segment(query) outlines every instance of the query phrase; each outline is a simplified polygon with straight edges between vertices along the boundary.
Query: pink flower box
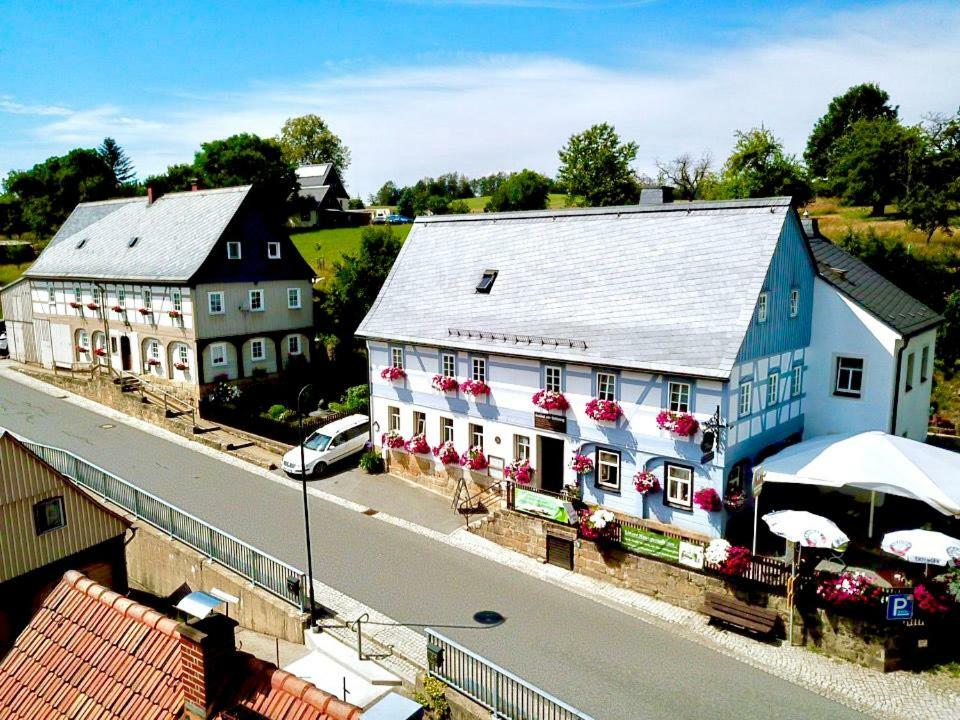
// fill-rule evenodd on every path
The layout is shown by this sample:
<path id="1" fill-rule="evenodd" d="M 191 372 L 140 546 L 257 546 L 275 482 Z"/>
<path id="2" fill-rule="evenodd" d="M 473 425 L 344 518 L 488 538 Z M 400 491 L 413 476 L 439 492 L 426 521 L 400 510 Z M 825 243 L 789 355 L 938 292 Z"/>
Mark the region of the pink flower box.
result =
<path id="1" fill-rule="evenodd" d="M 653 473 L 647 470 L 641 470 L 634 475 L 634 483 L 636 491 L 641 495 L 645 495 L 649 493 L 656 492 L 660 490 L 659 478 Z"/>
<path id="2" fill-rule="evenodd" d="M 594 398 L 587 403 L 585 409 L 587 416 L 596 421 L 603 421 L 616 422 L 622 415 L 622 410 L 618 402 L 610 400 L 603 400 Z"/>
<path id="3" fill-rule="evenodd" d="M 161 361 L 159 359 L 155 358 L 149 358 L 146 362 L 146 366 L 158 367 L 161 365 Z"/>
<path id="4" fill-rule="evenodd" d="M 816 590 L 816 594 L 825 604 L 838 608 L 851 608 L 875 605 L 879 608 L 879 603 L 883 593 L 882 589 L 876 585 L 866 576 L 857 572 L 849 571 L 833 576 L 829 576 L 820 582 Z"/>
<path id="5" fill-rule="evenodd" d="M 391 449 L 400 449 L 405 447 L 405 442 L 400 433 L 394 430 L 392 430 L 381 435 L 381 441 L 383 445 Z"/>
<path id="6" fill-rule="evenodd" d="M 528 485 L 532 480 L 534 470 L 531 466 L 529 460 L 517 460 L 508 465 L 504 470 L 504 475 L 509 479 L 519 484 Z"/>
<path id="7" fill-rule="evenodd" d="M 116 313 L 121 314 L 126 311 L 125 310 L 125 309 L 119 305 L 116 305 L 111 308 L 112 311 Z"/>
<path id="8" fill-rule="evenodd" d="M 549 411 L 553 410 L 560 411 L 565 411 L 569 408 L 569 404 L 565 397 L 561 392 L 542 389 L 533 395 L 532 400 L 533 404 L 541 409 Z"/>
<path id="9" fill-rule="evenodd" d="M 488 463 L 485 455 L 479 447 L 472 447 L 461 456 L 460 465 L 466 467 L 471 470 L 480 471 L 487 469 Z"/>
<path id="10" fill-rule="evenodd" d="M 458 381 L 452 377 L 436 374 L 432 380 L 432 385 L 434 389 L 440 392 L 454 392 L 458 389 L 459 385 Z"/>
<path id="11" fill-rule="evenodd" d="M 73 301 L 69 303 L 69 306 L 74 309 L 79 309 L 82 307 L 82 303 L 81 303 Z"/>
<path id="12" fill-rule="evenodd" d="M 656 421 L 659 428 L 684 437 L 692 437 L 699 431 L 699 423 L 690 413 L 680 413 L 664 410 L 657 415 Z"/>
<path id="13" fill-rule="evenodd" d="M 594 463 L 590 457 L 577 453 L 572 457 L 570 464 L 570 468 L 580 475 L 588 475 L 592 473 L 594 469 Z"/>
<path id="14" fill-rule="evenodd" d="M 699 490 L 694 493 L 693 502 L 698 508 L 711 512 L 719 511 L 722 507 L 720 496 L 714 488 L 708 487 Z"/>
<path id="15" fill-rule="evenodd" d="M 152 309 L 146 308 L 139 308 L 138 310 L 139 314 L 143 316 L 152 315 L 153 311 Z"/>
<path id="16" fill-rule="evenodd" d="M 459 463 L 460 455 L 451 441 L 447 441 L 433 449 L 433 454 L 445 465 L 454 465 Z"/>
<path id="17" fill-rule="evenodd" d="M 181 318 L 183 314 L 179 311 L 175 310 L 171 310 L 169 311 L 168 312 L 168 316 L 175 319 L 177 318 Z"/>
<path id="18" fill-rule="evenodd" d="M 490 388 L 485 382 L 476 380 L 465 380 L 460 386 L 460 388 L 464 393 L 473 397 L 484 396 L 488 396 L 490 392 Z"/>
<path id="19" fill-rule="evenodd" d="M 721 574 L 725 576 L 731 577 L 744 575 L 750 569 L 752 562 L 752 556 L 749 548 L 741 546 L 733 546 L 729 548 L 726 560 L 716 566 L 716 570 Z"/>
<path id="20" fill-rule="evenodd" d="M 411 438 L 405 445 L 406 450 L 411 453 L 423 455 L 428 455 L 431 453 L 431 449 L 426 439 L 424 434 L 418 434 Z"/>
<path id="21" fill-rule="evenodd" d="M 188 369 L 188 364 L 180 362 L 176 362 L 175 364 L 174 362 L 174 367 L 178 370 L 183 371 Z"/>
<path id="22" fill-rule="evenodd" d="M 93 311 L 98 310 L 100 306 L 97 303 L 91 302 L 86 305 L 88 309 Z"/>
<path id="23" fill-rule="evenodd" d="M 393 381 L 401 380 L 406 378 L 406 371 L 402 368 L 392 366 L 383 369 L 380 374 L 382 379 Z"/>

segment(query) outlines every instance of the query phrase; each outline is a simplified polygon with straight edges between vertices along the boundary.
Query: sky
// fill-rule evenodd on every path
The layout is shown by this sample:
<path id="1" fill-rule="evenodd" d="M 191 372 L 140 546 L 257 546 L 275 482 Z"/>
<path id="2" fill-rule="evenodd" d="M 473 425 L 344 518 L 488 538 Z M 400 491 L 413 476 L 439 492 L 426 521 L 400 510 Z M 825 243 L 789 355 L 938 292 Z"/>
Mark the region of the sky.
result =
<path id="1" fill-rule="evenodd" d="M 801 154 L 810 130 L 833 96 L 860 82 L 875 82 L 888 91 L 906 123 L 914 123 L 930 112 L 953 113 L 960 105 L 960 2 L 871 2 L 752 2 L 657 0 L 472 0 L 204 2 L 171 0 L 148 2 L 0 2 L 0 176 L 77 147 L 94 147 L 106 136 L 114 137 L 129 153 L 141 178 L 192 158 L 202 142 L 245 131 L 275 137 L 286 118 L 311 112 L 322 116 L 353 152 L 344 178 L 352 195 L 366 197 L 388 179 L 401 185 L 454 170 L 471 176 L 530 168 L 553 176 L 558 164 L 557 151 L 571 135 L 599 122 L 611 122 L 624 138 L 638 142 L 637 171 L 655 176 L 657 163 L 684 153 L 708 153 L 720 165 L 731 149 L 735 130 L 767 125 L 793 153 Z"/>

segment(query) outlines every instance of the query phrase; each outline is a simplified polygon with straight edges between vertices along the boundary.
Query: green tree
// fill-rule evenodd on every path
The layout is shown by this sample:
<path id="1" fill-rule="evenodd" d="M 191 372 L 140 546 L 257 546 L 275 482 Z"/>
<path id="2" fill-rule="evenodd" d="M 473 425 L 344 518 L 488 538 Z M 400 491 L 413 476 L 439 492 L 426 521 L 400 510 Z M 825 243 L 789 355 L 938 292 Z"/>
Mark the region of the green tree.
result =
<path id="1" fill-rule="evenodd" d="M 605 123 L 595 125 L 581 133 L 573 135 L 559 152 L 560 166 L 557 179 L 559 184 L 567 194 L 583 197 L 589 205 L 596 206 L 625 205 L 637 202 L 639 194 L 639 187 L 632 166 L 639 148 L 635 142 L 623 142 L 612 125 Z"/>
<path id="2" fill-rule="evenodd" d="M 941 228 L 950 235 L 952 232 L 950 224 L 960 202 L 960 111 L 952 117 L 932 116 L 922 124 L 918 142 L 910 162 L 910 175 L 907 190 L 899 205 L 899 210 L 905 214 L 911 226 L 926 233 L 928 243 L 936 231 Z"/>
<path id="3" fill-rule="evenodd" d="M 831 183 L 843 200 L 850 204 L 871 206 L 871 217 L 884 215 L 886 205 L 903 196 L 907 188 L 909 162 L 918 150 L 919 132 L 914 128 L 905 128 L 896 119 L 880 118 L 856 121 L 835 145 L 828 174 Z"/>
<path id="4" fill-rule="evenodd" d="M 112 137 L 105 137 L 97 151 L 111 169 L 115 178 L 117 187 L 131 183 L 135 178 L 135 172 L 131 161 L 121 146 Z"/>
<path id="5" fill-rule="evenodd" d="M 794 156 L 785 153 L 782 142 L 768 129 L 762 126 L 746 132 L 735 131 L 736 143 L 719 176 L 706 193 L 714 199 L 771 197 L 776 196 L 792 196 L 795 207 L 803 205 L 813 196 L 804 167 Z"/>
<path id="6" fill-rule="evenodd" d="M 22 234 L 28 228 L 23 220 L 22 203 L 18 198 L 12 195 L 6 194 L 0 196 L 0 234 L 10 237 L 16 237 Z"/>
<path id="7" fill-rule="evenodd" d="M 193 162 L 203 186 L 213 188 L 252 184 L 263 208 L 274 221 L 283 222 L 291 215 L 293 199 L 300 188 L 294 168 L 284 157 L 278 143 L 274 140 L 261 138 L 255 134 L 242 133 L 225 139 L 203 143 Z"/>
<path id="8" fill-rule="evenodd" d="M 370 205 L 376 205 L 389 206 L 397 204 L 400 195 L 400 191 L 393 181 L 386 181 L 376 193 L 370 196 L 369 201 Z"/>
<path id="9" fill-rule="evenodd" d="M 890 106 L 888 93 L 873 83 L 864 83 L 850 88 L 844 93 L 832 99 L 825 114 L 817 120 L 807 142 L 804 158 L 811 174 L 817 177 L 827 177 L 834 158 L 835 145 L 852 127 L 857 121 L 881 119 L 896 120 L 899 108 Z"/>
<path id="10" fill-rule="evenodd" d="M 678 198 L 685 200 L 693 200 L 700 199 L 705 188 L 710 182 L 712 177 L 711 168 L 711 159 L 709 154 L 704 154 L 697 158 L 688 153 L 684 153 L 671 161 L 662 163 L 657 160 L 658 175 L 657 184 L 667 184 L 673 187 Z"/>
<path id="11" fill-rule="evenodd" d="M 497 187 L 485 207 L 486 212 L 529 210 L 544 209 L 547 205 L 550 186 L 549 179 L 529 169 L 525 169 L 517 173 L 511 175 Z"/>
<path id="12" fill-rule="evenodd" d="M 157 196 L 170 192 L 178 192 L 190 190 L 194 181 L 199 179 L 197 169 L 191 164 L 176 164 L 168 167 L 165 174 L 149 176 L 143 181 L 143 187 L 151 187 Z"/>
<path id="13" fill-rule="evenodd" d="M 301 116 L 287 119 L 277 140 L 287 161 L 295 166 L 307 164 L 332 163 L 340 175 L 350 165 L 351 154 L 349 149 L 338 136 L 333 133 L 322 118 L 314 114 Z"/>
<path id="14" fill-rule="evenodd" d="M 470 184 L 475 196 L 492 196 L 497 189 L 508 179 L 509 175 L 503 172 L 499 172 L 470 180 Z"/>
<path id="15" fill-rule="evenodd" d="M 945 307 L 942 313 L 944 320 L 943 324 L 938 328 L 937 351 L 938 358 L 946 370 L 952 375 L 960 358 L 960 290 L 954 290 L 946 299 Z"/>
<path id="16" fill-rule="evenodd" d="M 348 202 L 348 209 L 355 210 L 361 210 L 365 208 L 365 206 L 361 198 L 357 197 L 355 198 L 350 198 Z"/>

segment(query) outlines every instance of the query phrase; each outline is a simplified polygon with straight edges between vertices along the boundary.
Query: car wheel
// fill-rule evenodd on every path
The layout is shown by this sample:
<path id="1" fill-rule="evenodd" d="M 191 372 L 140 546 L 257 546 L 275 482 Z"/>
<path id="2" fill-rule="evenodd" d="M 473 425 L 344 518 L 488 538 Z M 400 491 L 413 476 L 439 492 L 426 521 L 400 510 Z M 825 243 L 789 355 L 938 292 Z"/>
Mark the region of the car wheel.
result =
<path id="1" fill-rule="evenodd" d="M 312 472 L 312 477 L 320 477 L 326 473 L 327 468 L 327 464 L 324 462 L 319 462 L 314 468 Z"/>

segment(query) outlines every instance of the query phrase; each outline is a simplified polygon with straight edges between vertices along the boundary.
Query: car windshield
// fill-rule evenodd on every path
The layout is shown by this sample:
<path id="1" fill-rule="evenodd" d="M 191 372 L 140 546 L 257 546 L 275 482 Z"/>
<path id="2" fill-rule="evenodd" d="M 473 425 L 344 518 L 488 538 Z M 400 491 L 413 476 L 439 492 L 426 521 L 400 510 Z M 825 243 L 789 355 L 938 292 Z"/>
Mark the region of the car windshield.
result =
<path id="1" fill-rule="evenodd" d="M 312 450 L 322 452 L 326 450 L 331 441 L 331 437 L 318 432 L 310 436 L 304 443 L 304 448 Z"/>

